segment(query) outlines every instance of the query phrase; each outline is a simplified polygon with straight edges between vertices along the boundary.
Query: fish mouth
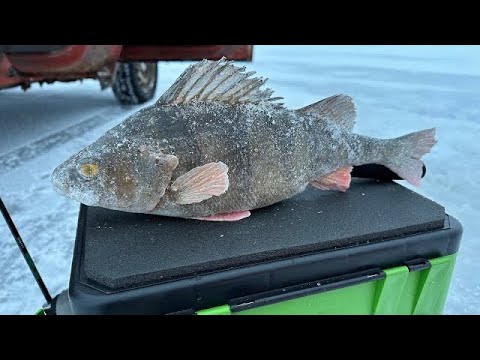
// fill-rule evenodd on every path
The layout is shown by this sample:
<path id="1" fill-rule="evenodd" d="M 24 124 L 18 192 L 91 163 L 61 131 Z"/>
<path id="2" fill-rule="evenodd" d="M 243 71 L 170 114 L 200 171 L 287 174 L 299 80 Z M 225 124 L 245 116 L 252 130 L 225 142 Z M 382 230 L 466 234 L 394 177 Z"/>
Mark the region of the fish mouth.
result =
<path id="1" fill-rule="evenodd" d="M 56 167 L 51 174 L 50 179 L 51 182 L 55 191 L 60 194 L 66 196 L 68 196 L 68 185 L 63 181 L 63 176 L 61 176 L 61 171 L 60 167 Z"/>
<path id="2" fill-rule="evenodd" d="M 63 185 L 60 181 L 58 175 L 58 167 L 54 169 L 50 175 L 50 182 L 52 183 L 53 187 L 56 191 L 63 192 Z"/>

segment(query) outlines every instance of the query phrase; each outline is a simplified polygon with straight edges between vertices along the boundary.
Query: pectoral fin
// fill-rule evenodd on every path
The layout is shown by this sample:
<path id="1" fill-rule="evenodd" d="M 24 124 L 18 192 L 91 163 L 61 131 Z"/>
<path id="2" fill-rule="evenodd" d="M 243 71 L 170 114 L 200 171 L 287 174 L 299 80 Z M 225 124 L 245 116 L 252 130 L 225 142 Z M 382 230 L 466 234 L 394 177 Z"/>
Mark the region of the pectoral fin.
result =
<path id="1" fill-rule="evenodd" d="M 176 194 L 176 202 L 179 204 L 189 204 L 201 202 L 214 196 L 219 196 L 227 191 L 229 186 L 228 171 L 227 165 L 222 162 L 213 162 L 195 168 L 177 178 L 171 186 L 170 190 Z"/>

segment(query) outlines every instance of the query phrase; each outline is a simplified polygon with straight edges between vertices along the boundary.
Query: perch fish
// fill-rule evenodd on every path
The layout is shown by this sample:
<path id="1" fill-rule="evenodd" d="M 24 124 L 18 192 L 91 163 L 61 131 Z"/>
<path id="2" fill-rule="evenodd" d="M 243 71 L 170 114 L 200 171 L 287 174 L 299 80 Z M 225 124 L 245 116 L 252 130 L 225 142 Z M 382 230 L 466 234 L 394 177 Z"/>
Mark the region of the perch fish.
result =
<path id="1" fill-rule="evenodd" d="M 299 109 L 289 109 L 279 102 L 270 89 L 260 89 L 267 79 L 252 77 L 253 73 L 224 59 L 217 61 L 204 60 L 188 67 L 168 90 L 153 104 L 138 111 L 61 164 L 53 172 L 51 178 L 54 188 L 60 193 L 87 205 L 131 212 L 215 221 L 234 221 L 250 216 L 250 210 L 261 208 L 291 197 L 303 191 L 308 184 L 322 190 L 346 191 L 350 184 L 350 173 L 353 166 L 365 164 L 382 164 L 413 185 L 419 185 L 422 174 L 422 156 L 430 151 L 435 142 L 435 128 L 412 133 L 391 139 L 378 139 L 353 133 L 356 111 L 351 97 L 342 94 L 332 96 Z"/>

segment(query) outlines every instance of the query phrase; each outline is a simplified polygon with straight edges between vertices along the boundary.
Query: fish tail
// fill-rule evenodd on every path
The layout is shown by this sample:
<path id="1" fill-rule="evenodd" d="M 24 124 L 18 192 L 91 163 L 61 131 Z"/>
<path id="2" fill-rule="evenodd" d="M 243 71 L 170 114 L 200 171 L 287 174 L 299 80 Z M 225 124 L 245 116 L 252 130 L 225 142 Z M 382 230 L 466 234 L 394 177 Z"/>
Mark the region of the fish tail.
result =
<path id="1" fill-rule="evenodd" d="M 387 154 L 384 158 L 383 165 L 387 167 L 399 176 L 415 186 L 419 186 L 423 171 L 423 162 L 420 160 L 422 156 L 429 152 L 436 142 L 435 137 L 435 128 L 428 129 L 411 133 L 394 139 L 386 140 Z"/>

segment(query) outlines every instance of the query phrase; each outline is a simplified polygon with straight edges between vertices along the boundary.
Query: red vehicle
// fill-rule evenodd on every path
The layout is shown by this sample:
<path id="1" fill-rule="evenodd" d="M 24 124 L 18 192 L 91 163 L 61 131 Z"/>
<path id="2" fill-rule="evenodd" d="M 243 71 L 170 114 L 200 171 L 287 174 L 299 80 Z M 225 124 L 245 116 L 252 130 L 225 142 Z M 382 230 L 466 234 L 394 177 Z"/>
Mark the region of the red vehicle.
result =
<path id="1" fill-rule="evenodd" d="M 219 59 L 224 56 L 230 60 L 251 61 L 252 57 L 252 45 L 187 45 L 177 46 L 151 45 L 147 46 L 143 45 L 0 45 L 0 89 L 19 86 L 25 90 L 29 88 L 32 83 L 51 83 L 57 81 L 73 81 L 87 78 L 98 79 L 102 89 L 111 86 L 116 98 L 123 104 L 139 104 L 150 100 L 154 95 L 157 79 L 157 61 L 166 60 L 184 60 Z"/>

